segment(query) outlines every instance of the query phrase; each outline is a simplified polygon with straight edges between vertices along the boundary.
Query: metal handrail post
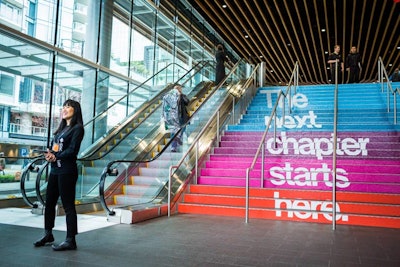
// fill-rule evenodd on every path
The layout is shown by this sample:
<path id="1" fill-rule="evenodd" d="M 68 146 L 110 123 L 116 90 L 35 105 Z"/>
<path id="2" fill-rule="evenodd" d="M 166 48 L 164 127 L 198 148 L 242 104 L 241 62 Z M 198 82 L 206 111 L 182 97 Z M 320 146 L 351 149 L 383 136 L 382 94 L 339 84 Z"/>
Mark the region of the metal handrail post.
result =
<path id="1" fill-rule="evenodd" d="M 168 191 L 168 217 L 170 217 L 171 211 L 171 190 L 172 174 L 172 170 L 178 166 L 173 166 L 172 164 L 169 168 L 169 174 Z"/>
<path id="2" fill-rule="evenodd" d="M 246 171 L 246 190 L 245 211 L 245 223 L 248 223 L 249 219 L 249 178 L 250 168 L 247 168 Z"/>
<path id="3" fill-rule="evenodd" d="M 396 126 L 397 122 L 397 99 L 396 101 L 397 97 L 397 89 L 395 89 L 394 96 L 394 123 Z"/>
<path id="4" fill-rule="evenodd" d="M 297 61 L 296 64 L 297 62 L 296 69 L 297 77 L 296 82 L 295 93 L 296 95 L 297 91 L 299 83 L 299 65 Z"/>
<path id="5" fill-rule="evenodd" d="M 199 143 L 197 140 L 195 147 L 195 184 L 197 184 L 198 172 L 198 167 L 199 151 Z"/>
<path id="6" fill-rule="evenodd" d="M 233 119 L 232 123 L 236 123 L 235 112 L 235 99 L 236 98 L 232 97 L 232 102 L 233 100 L 232 105 L 232 121 Z"/>
<path id="7" fill-rule="evenodd" d="M 277 128 L 276 125 L 276 118 L 277 120 L 276 114 L 276 110 L 274 113 L 274 147 L 277 148 L 276 137 L 277 134 L 276 131 L 277 133 L 276 128 Z"/>
<path id="8" fill-rule="evenodd" d="M 387 111 L 389 114 L 390 110 L 390 95 L 389 88 L 387 88 Z"/>
<path id="9" fill-rule="evenodd" d="M 262 160 L 261 165 L 261 175 L 260 188 L 264 188 L 263 183 L 264 179 L 264 175 L 265 171 L 264 170 L 265 154 L 265 143 L 263 143 L 262 146 L 261 156 Z"/>
<path id="10" fill-rule="evenodd" d="M 333 129 L 334 127 L 333 138 L 334 142 L 333 143 L 333 158 L 332 179 L 332 230 L 336 230 L 336 169 L 337 137 L 337 106 L 338 84 L 338 62 L 336 62 L 335 65 L 335 84 L 334 105 L 334 122 Z"/>
<path id="11" fill-rule="evenodd" d="M 379 57 L 378 64 L 378 69 L 379 75 L 378 73 L 379 81 L 381 84 L 381 91 L 383 94 L 383 70 L 382 70 L 383 68 L 381 59 Z"/>
<path id="12" fill-rule="evenodd" d="M 284 95 L 282 103 L 282 119 L 281 117 L 282 121 L 282 127 L 285 123 L 285 112 L 286 114 L 285 109 L 285 103 L 286 95 Z"/>
<path id="13" fill-rule="evenodd" d="M 219 137 L 219 128 L 220 124 L 219 126 L 220 118 L 220 110 L 218 110 L 217 115 L 217 119 L 216 117 L 217 121 L 217 123 L 216 127 L 217 125 L 216 134 L 216 138 L 218 144 L 220 140 Z"/>
<path id="14" fill-rule="evenodd" d="M 291 89 L 292 89 L 291 84 L 289 88 L 288 94 L 289 98 L 288 96 L 288 102 L 289 114 L 293 113 L 291 112 L 292 110 L 292 104 Z"/>

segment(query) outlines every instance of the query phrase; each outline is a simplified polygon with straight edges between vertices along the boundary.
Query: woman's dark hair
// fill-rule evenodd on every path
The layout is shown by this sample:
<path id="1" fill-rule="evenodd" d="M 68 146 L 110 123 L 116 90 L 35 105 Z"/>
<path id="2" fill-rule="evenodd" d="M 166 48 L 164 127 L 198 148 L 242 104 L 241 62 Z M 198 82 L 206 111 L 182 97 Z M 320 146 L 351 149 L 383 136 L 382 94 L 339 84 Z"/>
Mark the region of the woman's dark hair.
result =
<path id="1" fill-rule="evenodd" d="M 224 49 L 223 45 L 222 44 L 218 44 L 217 47 L 218 52 L 219 51 L 223 51 Z"/>
<path id="2" fill-rule="evenodd" d="M 70 126 L 72 127 L 77 124 L 79 124 L 83 126 L 83 120 L 81 107 L 79 102 L 76 101 L 71 99 L 69 99 L 64 102 L 63 107 L 65 106 L 69 106 L 74 108 L 74 113 L 71 119 Z M 65 119 L 62 119 L 58 128 L 54 133 L 54 135 L 58 134 L 61 131 L 67 126 L 67 123 Z"/>

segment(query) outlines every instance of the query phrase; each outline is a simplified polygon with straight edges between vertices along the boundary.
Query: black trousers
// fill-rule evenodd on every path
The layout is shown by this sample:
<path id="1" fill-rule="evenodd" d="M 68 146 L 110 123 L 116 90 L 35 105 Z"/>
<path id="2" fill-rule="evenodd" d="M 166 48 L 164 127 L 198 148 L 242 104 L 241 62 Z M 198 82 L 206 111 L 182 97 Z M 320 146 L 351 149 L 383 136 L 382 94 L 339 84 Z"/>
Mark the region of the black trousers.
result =
<path id="1" fill-rule="evenodd" d="M 75 207 L 76 184 L 78 176 L 76 172 L 71 174 L 64 174 L 58 175 L 50 174 L 48 182 L 46 195 L 45 218 L 45 229 L 50 230 L 54 228 L 56 213 L 56 207 L 59 197 L 61 197 L 62 204 L 65 211 L 66 216 L 67 232 L 67 237 L 74 237 L 78 233 L 77 228 L 77 215 Z"/>
<path id="2" fill-rule="evenodd" d="M 331 69 L 331 84 L 335 84 L 335 70 L 333 69 Z M 341 84 L 342 82 L 342 70 L 341 72 L 339 68 L 338 73 L 338 84 Z"/>
<path id="3" fill-rule="evenodd" d="M 358 66 L 354 67 L 350 67 L 349 82 L 350 83 L 358 83 L 359 81 L 359 70 Z"/>

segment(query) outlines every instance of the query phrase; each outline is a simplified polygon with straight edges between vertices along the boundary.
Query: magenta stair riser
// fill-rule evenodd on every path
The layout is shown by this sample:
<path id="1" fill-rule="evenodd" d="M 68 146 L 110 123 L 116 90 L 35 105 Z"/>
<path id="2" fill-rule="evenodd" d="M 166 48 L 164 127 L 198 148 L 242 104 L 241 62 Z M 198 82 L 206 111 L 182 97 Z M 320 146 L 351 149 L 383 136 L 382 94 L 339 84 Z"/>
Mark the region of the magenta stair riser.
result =
<path id="1" fill-rule="evenodd" d="M 364 159 L 373 158 L 399 158 L 400 156 L 400 150 L 381 150 L 383 149 L 365 150 L 357 149 L 355 150 L 341 150 L 339 157 L 356 158 L 366 158 Z M 312 156 L 319 158 L 332 156 L 332 150 L 327 150 L 322 151 L 320 150 L 295 150 L 291 148 L 287 149 L 279 148 L 272 148 L 266 147 L 266 157 L 270 157 L 286 155 L 297 157 Z M 231 148 L 217 147 L 213 149 L 215 154 L 229 155 L 236 154 L 236 155 L 253 156 L 256 154 L 257 148 L 247 148 L 243 147 Z M 350 153 L 347 152 L 350 151 Z"/>
<path id="2" fill-rule="evenodd" d="M 396 174 L 400 173 L 400 160 L 392 160 L 394 161 L 386 160 L 340 160 L 336 165 L 337 168 L 341 168 L 348 172 L 359 172 L 377 173 Z M 237 158 L 237 160 L 216 160 L 214 157 L 214 160 L 206 162 L 206 169 L 246 169 L 251 166 L 252 160 L 245 158 Z M 289 162 L 282 160 L 277 159 L 273 160 L 265 160 L 264 168 L 268 171 L 270 167 L 275 166 L 283 166 L 288 163 L 295 167 L 300 166 L 307 166 L 307 168 L 320 168 L 322 163 L 327 164 L 329 168 L 333 165 L 332 161 L 317 161 L 313 160 L 308 161 L 299 159 L 294 159 Z M 258 170 L 261 169 L 261 162 L 257 162 L 254 166 L 254 170 Z"/>
<path id="3" fill-rule="evenodd" d="M 296 171 L 286 171 L 282 168 L 269 171 L 267 170 L 264 175 L 264 179 L 280 181 L 285 180 L 312 181 L 332 180 L 332 171 L 326 168 L 316 169 L 304 169 Z M 358 173 L 344 172 L 338 168 L 336 174 L 338 180 L 352 183 L 387 183 L 400 184 L 400 180 L 398 175 L 379 173 Z M 203 169 L 201 172 L 201 176 L 211 176 L 220 177 L 221 179 L 240 178 L 244 179 L 246 176 L 246 170 L 238 169 L 229 170 L 219 169 Z M 254 170 L 250 172 L 250 177 L 261 178 L 261 170 Z"/>

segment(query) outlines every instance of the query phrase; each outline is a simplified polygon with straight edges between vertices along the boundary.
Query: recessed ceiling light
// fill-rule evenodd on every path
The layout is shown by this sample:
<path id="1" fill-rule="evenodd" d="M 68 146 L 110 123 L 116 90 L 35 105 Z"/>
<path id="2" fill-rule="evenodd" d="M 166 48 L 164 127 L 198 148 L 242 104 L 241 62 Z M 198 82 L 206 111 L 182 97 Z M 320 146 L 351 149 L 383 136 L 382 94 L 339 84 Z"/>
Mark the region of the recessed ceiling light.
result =
<path id="1" fill-rule="evenodd" d="M 289 43 L 287 43 L 287 46 L 291 46 L 291 44 Z"/>
<path id="2" fill-rule="evenodd" d="M 325 51 L 325 54 L 328 54 L 328 51 Z"/>
<path id="3" fill-rule="evenodd" d="M 389 65 L 391 68 L 392 64 L 392 63 L 390 63 Z"/>
<path id="4" fill-rule="evenodd" d="M 227 5 L 225 4 L 222 5 L 223 8 L 227 8 Z"/>
<path id="5" fill-rule="evenodd" d="M 321 32 L 325 32 L 327 30 L 323 28 L 322 30 L 321 28 Z"/>
<path id="6" fill-rule="evenodd" d="M 262 54 L 260 57 L 261 58 L 263 58 Z"/>
<path id="7" fill-rule="evenodd" d="M 247 35 L 245 35 L 245 38 L 249 38 L 249 36 Z"/>
<path id="8" fill-rule="evenodd" d="M 398 46 L 397 49 L 400 50 L 400 46 Z"/>

